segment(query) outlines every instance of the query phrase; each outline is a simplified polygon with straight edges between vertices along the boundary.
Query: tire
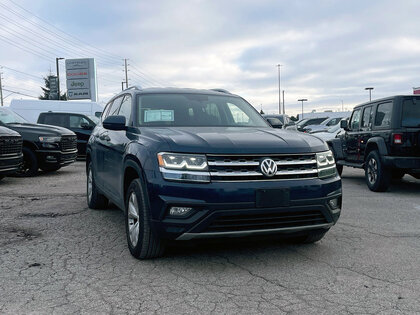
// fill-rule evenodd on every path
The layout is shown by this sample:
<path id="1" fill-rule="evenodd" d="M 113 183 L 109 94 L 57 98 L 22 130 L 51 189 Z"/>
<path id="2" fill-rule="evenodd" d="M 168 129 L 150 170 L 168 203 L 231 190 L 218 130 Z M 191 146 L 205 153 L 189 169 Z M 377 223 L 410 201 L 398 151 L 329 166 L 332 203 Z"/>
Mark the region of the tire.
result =
<path id="1" fill-rule="evenodd" d="M 343 169 L 343 165 L 336 165 L 337 171 L 340 176 L 342 175 Z"/>
<path id="2" fill-rule="evenodd" d="M 62 167 L 61 166 L 53 165 L 42 165 L 44 166 L 40 166 L 40 169 L 44 171 L 45 172 L 53 172 L 58 170 Z"/>
<path id="3" fill-rule="evenodd" d="M 404 171 L 398 170 L 393 170 L 392 173 L 392 179 L 399 180 L 400 180 L 404 177 L 405 173 Z"/>
<path id="4" fill-rule="evenodd" d="M 27 147 L 23 147 L 22 149 L 23 157 L 23 162 L 20 168 L 16 173 L 15 176 L 20 177 L 31 177 L 36 175 L 38 171 L 38 162 L 37 158 L 35 154 L 31 149 Z"/>
<path id="5" fill-rule="evenodd" d="M 131 254 L 138 259 L 149 259 L 159 257 L 163 255 L 165 247 L 163 241 L 157 237 L 151 227 L 150 208 L 146 200 L 147 196 L 143 183 L 138 179 L 133 180 L 128 188 L 126 196 L 126 206 L 125 217 L 126 233 L 128 245 Z"/>
<path id="6" fill-rule="evenodd" d="M 100 194 L 96 186 L 92 168 L 92 163 L 90 162 L 88 167 L 87 174 L 87 183 L 86 187 L 87 197 L 87 203 L 89 208 L 94 209 L 105 209 L 108 205 L 108 199 L 102 194 Z"/>
<path id="7" fill-rule="evenodd" d="M 374 150 L 369 153 L 366 159 L 365 166 L 365 177 L 367 185 L 371 191 L 378 192 L 382 192 L 386 191 L 389 187 L 391 182 L 391 173 L 389 169 L 385 168 L 382 162 L 378 151 Z"/>

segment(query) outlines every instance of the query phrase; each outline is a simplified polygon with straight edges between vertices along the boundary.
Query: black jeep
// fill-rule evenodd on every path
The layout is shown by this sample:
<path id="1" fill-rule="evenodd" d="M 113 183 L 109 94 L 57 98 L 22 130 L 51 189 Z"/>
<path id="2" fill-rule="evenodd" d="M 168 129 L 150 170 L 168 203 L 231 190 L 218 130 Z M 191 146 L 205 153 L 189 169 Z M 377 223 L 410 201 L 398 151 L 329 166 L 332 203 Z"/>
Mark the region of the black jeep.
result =
<path id="1" fill-rule="evenodd" d="M 373 191 L 386 191 L 390 185 L 392 178 L 401 179 L 406 173 L 420 179 L 420 96 L 394 96 L 372 101 L 355 107 L 349 122 L 342 120 L 341 127 L 345 129 L 345 133 L 338 138 L 328 142 L 336 157 L 338 172 L 342 172 L 343 166 L 347 166 L 365 169 L 366 184 Z"/>

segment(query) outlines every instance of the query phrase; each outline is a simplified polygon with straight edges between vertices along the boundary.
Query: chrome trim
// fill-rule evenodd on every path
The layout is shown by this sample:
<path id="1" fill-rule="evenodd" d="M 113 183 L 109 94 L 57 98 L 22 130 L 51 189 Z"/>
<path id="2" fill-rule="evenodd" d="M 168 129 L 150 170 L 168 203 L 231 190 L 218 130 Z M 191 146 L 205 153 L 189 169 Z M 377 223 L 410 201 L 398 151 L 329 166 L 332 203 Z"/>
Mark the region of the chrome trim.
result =
<path id="1" fill-rule="evenodd" d="M 263 174 L 258 172 L 252 171 L 249 171 L 245 172 L 210 172 L 210 175 L 213 176 L 223 177 L 223 176 L 227 177 L 242 176 L 264 176 Z M 298 170 L 288 171 L 278 170 L 274 176 L 283 175 L 294 175 L 309 174 L 313 174 L 318 173 L 318 169 L 312 169 L 310 170 Z M 327 169 L 326 167 L 324 170 Z"/>
<path id="2" fill-rule="evenodd" d="M 168 169 L 161 167 L 159 167 L 160 172 L 165 173 L 180 174 L 197 175 L 206 176 L 210 176 L 210 173 L 208 172 L 190 171 L 184 170 L 174 170 Z"/>
<path id="3" fill-rule="evenodd" d="M 0 168 L 0 175 L 3 172 L 15 171 L 19 169 L 20 164 L 16 164 L 18 165 L 14 165 L 13 167 L 5 168 L 4 169 Z"/>
<path id="4" fill-rule="evenodd" d="M 188 240 L 200 238 L 226 237 L 241 237 L 251 235 L 268 233 L 285 232 L 295 232 L 314 229 L 319 229 L 323 228 L 325 229 L 329 228 L 335 224 L 332 223 L 323 223 L 325 224 L 320 224 L 308 226 L 294 227 L 281 228 L 271 229 L 251 230 L 245 231 L 218 232 L 204 233 L 184 233 L 175 240 Z"/>
<path id="5" fill-rule="evenodd" d="M 216 161 L 214 162 L 208 162 L 209 167 L 210 166 L 259 166 L 260 162 L 251 161 L 247 162 L 230 162 Z M 306 160 L 280 161 L 275 161 L 276 164 L 281 166 L 288 165 L 295 165 L 314 164 L 318 162 L 314 159 L 310 160 Z"/>

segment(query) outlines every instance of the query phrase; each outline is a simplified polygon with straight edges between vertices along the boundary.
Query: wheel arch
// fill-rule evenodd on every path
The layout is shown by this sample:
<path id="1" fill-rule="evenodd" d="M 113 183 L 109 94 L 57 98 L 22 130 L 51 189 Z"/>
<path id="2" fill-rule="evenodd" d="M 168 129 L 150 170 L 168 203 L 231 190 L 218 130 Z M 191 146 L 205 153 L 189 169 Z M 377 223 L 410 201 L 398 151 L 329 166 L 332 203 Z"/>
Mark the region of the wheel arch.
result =
<path id="1" fill-rule="evenodd" d="M 124 203 L 124 207 L 126 202 L 125 197 L 129 186 L 132 181 L 136 179 L 140 179 L 141 182 L 144 183 L 145 176 L 144 173 L 143 168 L 140 161 L 139 160 L 136 156 L 130 154 L 125 157 L 124 168 L 124 170 L 122 182 L 122 188 Z M 145 189 L 148 189 L 147 188 L 145 184 Z"/>
<path id="2" fill-rule="evenodd" d="M 372 137 L 374 138 L 370 138 L 367 142 L 365 151 L 364 155 L 364 159 L 365 161 L 368 155 L 371 151 L 376 150 L 379 152 L 380 156 L 383 156 L 388 155 L 388 152 L 384 139 L 380 137 Z"/>

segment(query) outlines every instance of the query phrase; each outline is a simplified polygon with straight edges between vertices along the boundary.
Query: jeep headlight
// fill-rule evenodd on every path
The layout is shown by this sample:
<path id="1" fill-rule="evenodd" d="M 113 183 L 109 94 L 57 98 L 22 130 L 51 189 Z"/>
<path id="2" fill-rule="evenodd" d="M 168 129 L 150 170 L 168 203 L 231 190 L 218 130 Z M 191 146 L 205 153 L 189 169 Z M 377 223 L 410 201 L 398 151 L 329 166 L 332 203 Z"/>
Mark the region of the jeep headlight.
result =
<path id="1" fill-rule="evenodd" d="M 208 171 L 208 167 L 207 160 L 205 155 L 192 154 L 188 154 L 170 153 L 162 152 L 157 155 L 160 170 L 164 179 L 171 180 L 187 181 L 202 182 L 210 182 L 210 174 Z"/>
<path id="2" fill-rule="evenodd" d="M 336 166 L 334 157 L 333 153 L 329 150 L 329 151 L 318 153 L 316 155 L 317 164 L 318 172 L 318 177 L 321 178 L 326 178 L 334 176 L 337 174 Z"/>

